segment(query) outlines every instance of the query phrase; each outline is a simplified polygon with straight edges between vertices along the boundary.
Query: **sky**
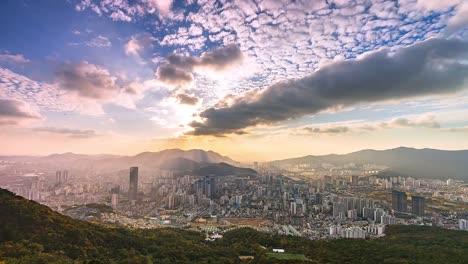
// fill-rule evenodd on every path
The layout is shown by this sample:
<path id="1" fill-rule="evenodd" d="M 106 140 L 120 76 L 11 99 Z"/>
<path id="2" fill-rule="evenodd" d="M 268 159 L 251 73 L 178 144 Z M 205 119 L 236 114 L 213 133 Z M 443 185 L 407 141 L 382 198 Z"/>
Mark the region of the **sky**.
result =
<path id="1" fill-rule="evenodd" d="M 461 0 L 209 0 L 60 0 L 51 1 L 5 0 L 0 2 L 0 155 L 42 155 L 67 152 L 90 154 L 106 153 L 128 155 L 171 148 L 212 150 L 240 161 L 264 161 L 313 154 L 346 153 L 363 149 L 386 149 L 402 146 L 453 150 L 468 148 L 468 2 Z"/>

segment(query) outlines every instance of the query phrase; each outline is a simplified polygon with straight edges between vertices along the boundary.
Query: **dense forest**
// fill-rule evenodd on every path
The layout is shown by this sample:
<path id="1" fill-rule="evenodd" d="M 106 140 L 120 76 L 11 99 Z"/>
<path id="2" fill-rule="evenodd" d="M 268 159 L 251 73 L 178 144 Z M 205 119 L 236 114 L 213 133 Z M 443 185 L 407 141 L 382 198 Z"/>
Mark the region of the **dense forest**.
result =
<path id="1" fill-rule="evenodd" d="M 24 199 L 8 191 L 0 189 L 0 263 L 167 263 L 240 263 L 239 256 L 254 256 L 250 263 L 427 263 L 465 263 L 468 258 L 468 232 L 447 230 L 433 227 L 401 226 L 389 226 L 386 237 L 373 240 L 355 240 L 343 239 L 328 241 L 314 241 L 296 237 L 280 236 L 261 233 L 249 228 L 241 228 L 226 233 L 222 239 L 214 242 L 205 240 L 205 235 L 199 232 L 181 229 L 166 228 L 150 230 L 132 230 L 121 228 L 111 228 L 73 219 L 55 212 L 46 207 L 35 202 Z M 297 253 L 305 256 L 305 260 L 299 260 L 272 258 L 270 254 L 273 248 L 283 248 L 288 253 Z"/>

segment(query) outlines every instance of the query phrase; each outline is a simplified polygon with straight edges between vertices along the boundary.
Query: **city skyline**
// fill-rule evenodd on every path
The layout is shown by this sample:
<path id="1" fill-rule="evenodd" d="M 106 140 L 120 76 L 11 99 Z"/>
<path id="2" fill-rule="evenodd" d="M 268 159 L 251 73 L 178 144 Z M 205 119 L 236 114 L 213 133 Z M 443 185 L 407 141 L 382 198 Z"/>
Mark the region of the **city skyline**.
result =
<path id="1" fill-rule="evenodd" d="M 468 35 L 468 0 L 6 0 L 0 2 L 0 264 L 16 263 L 318 263 L 465 263 L 468 258 Z"/>
<path id="2" fill-rule="evenodd" d="M 55 153 L 111 154 L 128 155 L 171 148 L 213 150 L 241 161 L 252 160 L 264 161 L 309 155 L 342 154 L 365 149 L 388 149 L 402 146 L 451 150 L 468 149 L 467 38 L 468 4 L 460 0 L 440 1 L 418 0 L 382 1 L 153 1 L 64 1 L 47 7 L 36 1 L 23 0 L 2 2 L 1 19 L 2 39 L 0 43 L 0 119 L 1 155 L 45 155 Z"/>

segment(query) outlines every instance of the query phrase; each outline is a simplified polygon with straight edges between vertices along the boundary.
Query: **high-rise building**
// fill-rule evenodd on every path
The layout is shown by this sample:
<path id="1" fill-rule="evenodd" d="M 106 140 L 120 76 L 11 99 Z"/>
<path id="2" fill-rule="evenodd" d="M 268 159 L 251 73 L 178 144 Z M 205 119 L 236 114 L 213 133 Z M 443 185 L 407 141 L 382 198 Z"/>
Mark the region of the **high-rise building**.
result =
<path id="1" fill-rule="evenodd" d="M 452 179 L 448 179 L 447 182 L 447 186 L 452 186 L 454 184 L 454 180 Z"/>
<path id="2" fill-rule="evenodd" d="M 118 203 L 118 194 L 116 193 L 112 193 L 111 196 L 111 205 L 114 210 L 117 207 Z"/>
<path id="3" fill-rule="evenodd" d="M 362 217 L 366 219 L 373 219 L 374 217 L 374 209 L 372 208 L 364 207 L 362 210 Z"/>
<path id="4" fill-rule="evenodd" d="M 459 226 L 459 230 L 468 230 L 468 220 L 464 219 L 460 219 L 458 220 Z"/>
<path id="5" fill-rule="evenodd" d="M 347 208 L 345 204 L 337 202 L 334 202 L 333 205 L 333 217 L 336 219 L 340 218 L 341 220 L 345 219 L 347 210 Z"/>
<path id="6" fill-rule="evenodd" d="M 212 199 L 216 199 L 217 197 L 216 198 L 217 193 L 216 178 L 214 177 L 213 176 L 210 180 L 210 198 Z"/>
<path id="7" fill-rule="evenodd" d="M 316 203 L 320 205 L 322 205 L 323 201 L 323 195 L 320 193 L 316 193 L 315 198 Z"/>
<path id="8" fill-rule="evenodd" d="M 173 195 L 169 195 L 167 201 L 167 205 L 168 209 L 174 209 L 175 207 L 175 197 Z"/>
<path id="9" fill-rule="evenodd" d="M 62 182 L 64 183 L 68 182 L 69 177 L 68 170 L 63 170 L 62 175 Z"/>
<path id="10" fill-rule="evenodd" d="M 295 201 L 291 201 L 290 204 L 290 213 L 294 215 L 297 213 L 297 205 Z"/>
<path id="11" fill-rule="evenodd" d="M 407 196 L 405 192 L 402 192 L 394 190 L 392 192 L 392 208 L 394 211 L 401 212 L 407 212 Z"/>
<path id="12" fill-rule="evenodd" d="M 138 167 L 131 167 L 130 170 L 129 189 L 129 193 L 128 191 L 130 201 L 133 201 L 137 200 L 138 188 Z"/>
<path id="13" fill-rule="evenodd" d="M 382 209 L 378 208 L 374 210 L 374 216 L 373 220 L 377 223 L 383 223 L 381 222 L 382 220 L 382 216 L 384 215 L 384 211 Z"/>
<path id="14" fill-rule="evenodd" d="M 203 193 L 205 194 L 206 198 L 211 198 L 211 182 L 209 177 L 205 177 L 204 179 L 203 177 L 203 183 L 204 189 Z"/>
<path id="15" fill-rule="evenodd" d="M 352 177 L 351 175 L 351 183 L 353 186 L 357 186 L 358 184 L 358 177 L 357 175 L 353 175 Z"/>
<path id="16" fill-rule="evenodd" d="M 381 223 L 387 225 L 392 225 L 396 224 L 396 218 L 394 216 L 388 215 L 383 215 L 381 218 Z"/>
<path id="17" fill-rule="evenodd" d="M 347 211 L 347 215 L 348 219 L 352 219 L 356 220 L 358 216 L 357 214 L 357 210 L 356 209 L 352 209 Z"/>
<path id="18" fill-rule="evenodd" d="M 56 171 L 56 185 L 60 185 L 62 181 L 62 172 L 60 171 Z"/>
<path id="19" fill-rule="evenodd" d="M 424 214 L 425 198 L 420 196 L 412 196 L 412 213 L 419 216 L 423 216 Z"/>

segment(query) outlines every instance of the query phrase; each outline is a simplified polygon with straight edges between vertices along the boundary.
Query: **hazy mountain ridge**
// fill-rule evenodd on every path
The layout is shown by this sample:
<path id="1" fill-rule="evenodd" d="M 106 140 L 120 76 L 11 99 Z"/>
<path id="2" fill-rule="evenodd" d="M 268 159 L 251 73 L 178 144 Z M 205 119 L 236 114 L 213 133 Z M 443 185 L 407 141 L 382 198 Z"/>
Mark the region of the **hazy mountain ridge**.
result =
<path id="1" fill-rule="evenodd" d="M 316 156 L 311 155 L 297 158 L 273 161 L 269 163 L 274 166 L 280 166 L 307 163 L 317 164 L 324 163 L 330 163 L 338 166 L 351 163 L 362 164 L 374 164 L 388 166 L 390 170 L 403 176 L 409 176 L 421 178 L 447 179 L 450 178 L 468 181 L 468 150 L 463 150 L 451 151 L 431 149 L 419 149 L 403 147 L 386 150 L 372 150 L 368 149 L 341 155 L 333 154 L 330 155 Z"/>
<path id="2" fill-rule="evenodd" d="M 223 156 L 218 153 L 211 151 L 206 151 L 198 149 L 189 150 L 173 149 L 168 149 L 157 152 L 143 152 L 133 156 L 97 155 L 88 155 L 71 153 L 55 154 L 47 156 L 6 156 L 0 157 L 0 160 L 16 162 L 28 162 L 48 165 L 60 169 L 82 170 L 91 169 L 100 172 L 107 172 L 127 169 L 132 166 L 138 166 L 143 170 L 166 169 L 178 169 L 176 165 L 190 166 L 194 169 L 200 167 L 200 164 L 221 163 L 225 163 L 233 165 L 238 165 L 239 163 L 226 156 Z M 184 159 L 185 165 L 181 163 Z M 192 165 L 188 164 L 192 161 Z"/>

